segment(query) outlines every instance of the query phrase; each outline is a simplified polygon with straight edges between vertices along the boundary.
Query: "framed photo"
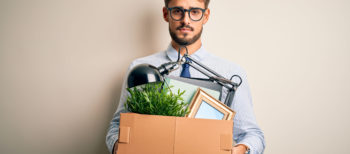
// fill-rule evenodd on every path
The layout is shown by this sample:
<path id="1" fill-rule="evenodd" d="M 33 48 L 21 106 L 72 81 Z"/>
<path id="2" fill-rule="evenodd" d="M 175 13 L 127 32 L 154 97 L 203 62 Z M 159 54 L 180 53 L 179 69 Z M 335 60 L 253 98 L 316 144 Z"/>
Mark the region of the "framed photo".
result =
<path id="1" fill-rule="evenodd" d="M 190 105 L 190 111 L 187 117 L 194 118 L 208 119 L 225 120 L 232 120 L 235 114 L 235 112 L 230 108 L 216 99 L 211 96 L 202 90 L 199 87 L 193 98 Z"/>

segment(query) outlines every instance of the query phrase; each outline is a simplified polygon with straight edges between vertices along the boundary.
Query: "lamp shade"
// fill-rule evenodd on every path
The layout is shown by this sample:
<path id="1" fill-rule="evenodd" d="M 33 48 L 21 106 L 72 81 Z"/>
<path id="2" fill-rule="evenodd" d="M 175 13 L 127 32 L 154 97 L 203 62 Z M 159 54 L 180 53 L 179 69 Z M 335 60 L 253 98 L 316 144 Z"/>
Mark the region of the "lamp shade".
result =
<path id="1" fill-rule="evenodd" d="M 129 73 L 127 81 L 129 89 L 130 88 L 149 83 L 158 82 L 162 82 L 164 81 L 163 78 L 158 70 L 155 66 L 148 64 L 142 64 L 135 66 Z"/>

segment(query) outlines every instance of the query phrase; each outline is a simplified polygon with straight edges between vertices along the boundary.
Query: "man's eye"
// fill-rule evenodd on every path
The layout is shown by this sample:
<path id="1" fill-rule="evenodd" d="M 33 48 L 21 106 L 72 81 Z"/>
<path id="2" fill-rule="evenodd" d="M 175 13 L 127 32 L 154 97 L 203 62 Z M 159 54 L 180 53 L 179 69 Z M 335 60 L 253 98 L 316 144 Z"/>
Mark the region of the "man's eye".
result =
<path id="1" fill-rule="evenodd" d="M 199 10 L 192 10 L 191 13 L 194 14 L 199 14 Z"/>
<path id="2" fill-rule="evenodd" d="M 178 14 L 182 12 L 180 9 L 175 9 L 174 8 L 173 13 L 177 13 Z"/>

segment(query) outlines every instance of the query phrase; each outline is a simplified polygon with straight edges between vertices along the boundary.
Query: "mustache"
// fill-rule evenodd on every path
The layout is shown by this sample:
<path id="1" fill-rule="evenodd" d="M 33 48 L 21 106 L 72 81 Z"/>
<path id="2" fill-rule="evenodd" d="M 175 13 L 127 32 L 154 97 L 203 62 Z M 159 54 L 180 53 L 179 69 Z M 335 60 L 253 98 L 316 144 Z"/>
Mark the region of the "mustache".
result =
<path id="1" fill-rule="evenodd" d="M 182 25 L 178 27 L 177 26 L 176 30 L 180 30 L 182 28 L 187 28 L 191 30 L 192 31 L 195 29 L 188 25 Z"/>

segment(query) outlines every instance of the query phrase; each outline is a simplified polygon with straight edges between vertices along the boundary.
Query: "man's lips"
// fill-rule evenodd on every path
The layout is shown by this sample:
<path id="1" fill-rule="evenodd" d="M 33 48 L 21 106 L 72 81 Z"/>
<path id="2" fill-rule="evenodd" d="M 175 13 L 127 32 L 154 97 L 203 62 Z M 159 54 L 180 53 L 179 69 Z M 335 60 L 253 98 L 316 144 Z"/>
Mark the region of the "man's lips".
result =
<path id="1" fill-rule="evenodd" d="M 191 32 L 192 30 L 188 28 L 180 28 L 179 31 L 182 32 Z"/>

